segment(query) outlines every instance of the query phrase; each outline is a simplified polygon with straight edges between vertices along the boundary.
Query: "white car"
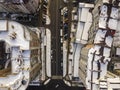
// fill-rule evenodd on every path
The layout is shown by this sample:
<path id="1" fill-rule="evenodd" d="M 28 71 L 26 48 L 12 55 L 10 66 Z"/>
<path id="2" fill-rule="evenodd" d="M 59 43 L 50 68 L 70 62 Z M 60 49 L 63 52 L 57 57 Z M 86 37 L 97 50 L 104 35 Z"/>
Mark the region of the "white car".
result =
<path id="1" fill-rule="evenodd" d="M 65 2 L 63 3 L 68 3 L 70 1 L 66 0 L 62 0 Z"/>

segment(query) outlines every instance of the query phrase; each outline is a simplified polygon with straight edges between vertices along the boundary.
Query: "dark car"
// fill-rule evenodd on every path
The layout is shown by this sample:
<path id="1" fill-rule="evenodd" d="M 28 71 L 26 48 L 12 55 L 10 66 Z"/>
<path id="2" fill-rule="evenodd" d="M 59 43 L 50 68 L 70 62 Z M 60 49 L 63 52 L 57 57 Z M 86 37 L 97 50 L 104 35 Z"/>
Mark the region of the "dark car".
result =
<path id="1" fill-rule="evenodd" d="M 68 28 L 68 23 L 64 23 L 63 28 L 65 30 L 69 29 Z"/>
<path id="2" fill-rule="evenodd" d="M 68 11 L 65 11 L 63 14 L 64 17 L 68 17 Z"/>

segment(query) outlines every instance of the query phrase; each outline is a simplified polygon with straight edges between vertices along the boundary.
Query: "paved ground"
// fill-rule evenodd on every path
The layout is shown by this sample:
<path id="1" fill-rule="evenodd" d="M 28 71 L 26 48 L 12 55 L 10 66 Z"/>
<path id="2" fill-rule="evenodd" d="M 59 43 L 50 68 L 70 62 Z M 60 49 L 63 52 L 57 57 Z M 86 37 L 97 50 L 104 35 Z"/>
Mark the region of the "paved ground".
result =
<path id="1" fill-rule="evenodd" d="M 49 14 L 51 23 L 48 25 L 47 24 L 47 29 L 48 27 L 51 31 L 52 35 L 51 34 L 52 38 L 51 36 L 52 42 L 51 41 L 52 48 L 51 46 L 52 50 L 52 52 L 51 56 L 52 54 L 52 58 L 51 62 L 52 60 L 52 66 L 51 64 L 52 68 L 52 75 L 59 75 L 59 76 L 63 74 L 63 66 L 62 68 L 61 64 L 63 61 L 63 51 L 61 49 L 62 45 L 60 41 L 61 37 L 60 36 L 60 28 L 61 24 L 60 26 L 61 20 L 61 15 L 60 8 L 63 7 L 67 6 L 69 10 L 68 11 L 69 15 L 68 13 L 68 23 L 69 21 L 68 26 L 69 24 L 68 31 L 68 36 L 70 35 L 69 31 L 70 32 L 71 25 L 70 21 L 71 23 L 71 16 L 72 4 L 71 2 L 73 0 L 69 0 L 70 2 L 68 4 L 63 3 L 63 0 L 50 0 L 49 9 Z"/>
<path id="2" fill-rule="evenodd" d="M 52 35 L 51 34 L 52 38 L 51 36 L 52 42 L 51 41 L 52 48 L 51 46 L 52 50 L 52 61 L 51 59 L 52 63 L 52 66 L 51 64 L 52 68 L 52 75 L 62 75 L 61 63 L 62 61 L 61 47 L 60 38 L 60 10 L 59 10 L 62 0 L 50 0 L 49 9 L 49 14 L 51 22 L 50 25 L 47 26 L 47 29 L 48 27 L 51 31 Z"/>
<path id="3" fill-rule="evenodd" d="M 46 86 L 36 87 L 28 87 L 28 89 L 26 90 L 85 90 L 85 88 L 75 87 L 70 87 L 64 84 L 65 83 L 61 80 L 51 80 L 50 83 L 49 82 Z"/>

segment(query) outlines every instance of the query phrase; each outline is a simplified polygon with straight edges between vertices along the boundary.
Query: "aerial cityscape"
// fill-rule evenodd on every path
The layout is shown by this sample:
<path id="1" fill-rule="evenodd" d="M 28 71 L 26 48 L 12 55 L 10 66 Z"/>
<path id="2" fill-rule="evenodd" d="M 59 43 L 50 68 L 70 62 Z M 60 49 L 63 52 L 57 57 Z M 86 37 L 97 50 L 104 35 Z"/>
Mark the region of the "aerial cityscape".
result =
<path id="1" fill-rule="evenodd" d="M 120 90 L 120 0 L 0 0 L 0 90 Z"/>

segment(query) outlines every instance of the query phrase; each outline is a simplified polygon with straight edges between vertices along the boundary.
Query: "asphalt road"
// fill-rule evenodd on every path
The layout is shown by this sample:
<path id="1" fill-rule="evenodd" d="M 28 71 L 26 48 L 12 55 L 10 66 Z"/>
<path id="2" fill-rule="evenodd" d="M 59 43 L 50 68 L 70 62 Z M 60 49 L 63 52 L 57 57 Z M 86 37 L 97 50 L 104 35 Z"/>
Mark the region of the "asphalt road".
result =
<path id="1" fill-rule="evenodd" d="M 60 36 L 60 27 L 61 19 L 60 8 L 63 7 L 67 6 L 69 10 L 68 11 L 69 15 L 68 13 L 68 23 L 69 21 L 68 26 L 69 26 L 68 29 L 68 37 L 69 37 L 70 35 L 71 23 L 70 24 L 71 20 L 71 16 L 72 4 L 72 0 L 69 0 L 69 3 L 67 4 L 63 3 L 63 0 L 50 0 L 49 9 L 50 17 L 51 21 L 50 25 L 47 26 L 47 29 L 48 27 L 51 31 L 52 35 L 51 39 L 52 37 L 52 43 L 51 41 L 52 47 L 52 55 L 51 53 L 52 57 L 52 61 L 51 59 L 52 63 L 51 67 L 52 69 L 52 75 L 56 76 L 59 75 L 57 76 L 62 76 L 63 74 L 63 66 L 62 68 L 61 64 L 63 61 L 63 53 L 62 53 L 63 51 L 61 49 L 62 45 L 60 41 L 61 37 Z M 69 39 L 69 38 L 68 39 L 68 45 L 70 40 Z M 68 53 L 69 51 L 69 46 L 68 48 Z"/>
<path id="2" fill-rule="evenodd" d="M 52 55 L 51 53 L 52 57 L 52 61 L 51 59 L 52 62 L 52 66 L 51 64 L 52 68 L 51 66 L 52 70 L 52 75 L 57 76 L 55 75 L 59 75 L 59 76 L 63 74 L 63 71 L 61 66 L 62 58 L 61 50 L 60 35 L 60 10 L 59 10 L 61 3 L 62 0 L 50 0 L 49 12 L 51 21 L 50 25 L 47 27 L 51 30 L 52 36 L 51 34 L 52 38 L 51 36 L 52 41 L 51 39 L 52 48 L 51 46 L 52 50 Z"/>
<path id="3" fill-rule="evenodd" d="M 34 87 L 28 87 L 28 89 L 26 90 L 87 90 L 85 88 L 81 87 L 70 87 L 66 85 L 63 81 L 64 80 L 51 80 L 46 86 Z"/>

